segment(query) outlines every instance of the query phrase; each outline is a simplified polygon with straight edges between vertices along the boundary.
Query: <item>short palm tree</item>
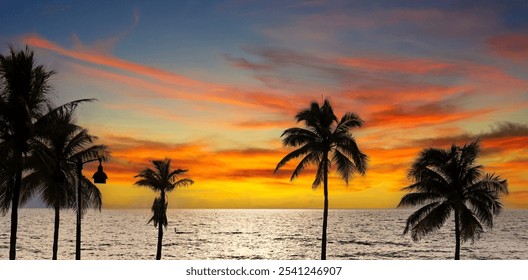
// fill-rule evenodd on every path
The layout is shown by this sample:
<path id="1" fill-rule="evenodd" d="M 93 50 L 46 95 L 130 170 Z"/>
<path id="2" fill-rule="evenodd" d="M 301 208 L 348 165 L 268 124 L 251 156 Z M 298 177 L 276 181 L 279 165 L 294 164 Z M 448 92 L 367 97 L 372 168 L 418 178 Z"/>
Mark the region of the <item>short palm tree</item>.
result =
<path id="1" fill-rule="evenodd" d="M 193 180 L 186 178 L 179 178 L 180 175 L 188 171 L 180 169 L 171 170 L 171 159 L 166 158 L 163 160 L 153 160 L 152 162 L 154 169 L 150 168 L 147 168 L 141 171 L 135 178 L 139 178 L 134 185 L 151 188 L 153 191 L 161 193 L 156 197 L 152 206 L 152 211 L 153 215 L 149 222 L 153 222 L 155 227 L 158 227 L 158 238 L 156 259 L 160 261 L 162 248 L 163 230 L 162 226 L 167 227 L 168 223 L 166 212 L 168 204 L 166 194 L 176 188 L 189 186 L 193 184 Z"/>
<path id="2" fill-rule="evenodd" d="M 54 115 L 49 121 L 50 125 L 43 128 L 41 133 L 33 140 L 33 144 L 39 148 L 34 151 L 31 162 L 34 166 L 33 171 L 25 176 L 26 188 L 23 196 L 30 196 L 35 192 L 39 193 L 44 203 L 49 207 L 54 208 L 55 214 L 52 259 L 57 259 L 60 218 L 60 210 L 66 208 L 76 208 L 76 182 L 77 178 L 75 161 L 79 158 L 97 158 L 107 153 L 107 147 L 103 145 L 91 145 L 97 138 L 89 134 L 87 130 L 73 123 L 73 111 Z M 82 175 L 81 180 L 81 212 L 85 211 L 89 208 L 96 208 L 101 209 L 102 202 L 101 193 L 97 187 L 88 179 Z"/>
<path id="3" fill-rule="evenodd" d="M 415 183 L 403 189 L 412 192 L 404 195 L 397 207 L 425 205 L 409 216 L 403 234 L 410 232 L 413 240 L 417 241 L 429 233 L 434 232 L 441 228 L 454 211 L 455 247 L 455 260 L 460 260 L 460 242 L 478 238 L 483 231 L 483 224 L 491 229 L 493 225 L 493 216 L 499 214 L 502 209 L 501 196 L 508 194 L 507 181 L 493 174 L 483 174 L 483 166 L 474 164 L 480 151 L 480 140 L 475 140 L 461 147 L 454 145 L 448 150 L 429 148 L 422 151 L 409 170 L 408 175 Z"/>
<path id="4" fill-rule="evenodd" d="M 275 172 L 289 161 L 298 158 L 302 159 L 294 170 L 290 180 L 295 179 L 304 168 L 311 164 L 317 165 L 316 175 L 312 186 L 313 190 L 323 183 L 324 191 L 324 204 L 321 259 L 326 260 L 326 239 L 328 212 L 328 176 L 332 160 L 336 165 L 338 174 L 347 184 L 354 173 L 365 174 L 367 167 L 367 156 L 361 152 L 355 140 L 350 131 L 352 128 L 361 127 L 364 122 L 354 113 L 346 113 L 339 121 L 335 115 L 329 101 L 325 100 L 322 106 L 314 101 L 309 108 L 300 111 L 296 116 L 297 122 L 304 122 L 306 128 L 290 128 L 284 131 L 281 137 L 284 146 L 298 148 L 286 155 L 276 166 Z"/>

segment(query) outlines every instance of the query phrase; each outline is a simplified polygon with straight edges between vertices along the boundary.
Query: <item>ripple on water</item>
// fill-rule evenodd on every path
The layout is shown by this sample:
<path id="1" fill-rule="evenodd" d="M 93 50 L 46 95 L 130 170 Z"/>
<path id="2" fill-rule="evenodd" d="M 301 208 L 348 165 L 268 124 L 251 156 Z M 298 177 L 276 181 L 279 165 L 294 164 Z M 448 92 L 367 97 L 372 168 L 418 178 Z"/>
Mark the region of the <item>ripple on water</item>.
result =
<path id="1" fill-rule="evenodd" d="M 164 231 L 163 259 L 318 259 L 320 252 L 321 210 L 168 210 L 168 215 L 170 231 Z M 331 210 L 329 214 L 327 255 L 334 259 L 452 259 L 454 252 L 454 236 L 450 220 L 439 232 L 430 235 L 418 242 L 412 242 L 410 237 L 401 235 L 405 225 L 405 220 L 412 211 L 394 210 Z M 100 212 L 88 212 L 83 220 L 82 251 L 83 259 L 155 259 L 158 229 L 146 223 L 150 217 L 150 210 L 112 210 L 104 209 Z M 481 240 L 462 244 L 461 254 L 462 259 L 528 259 L 528 211 L 504 211 L 495 221 L 494 229 L 483 234 Z M 19 209 L 18 258 L 23 259 L 50 259 L 53 236 L 53 209 Z M 63 211 L 61 223 L 59 241 L 59 259 L 73 259 L 75 255 L 75 212 Z M 9 234 L 4 231 L 0 235 L 0 256 L 8 257 Z M 1 216 L 0 228 L 9 229 L 9 216 Z"/>

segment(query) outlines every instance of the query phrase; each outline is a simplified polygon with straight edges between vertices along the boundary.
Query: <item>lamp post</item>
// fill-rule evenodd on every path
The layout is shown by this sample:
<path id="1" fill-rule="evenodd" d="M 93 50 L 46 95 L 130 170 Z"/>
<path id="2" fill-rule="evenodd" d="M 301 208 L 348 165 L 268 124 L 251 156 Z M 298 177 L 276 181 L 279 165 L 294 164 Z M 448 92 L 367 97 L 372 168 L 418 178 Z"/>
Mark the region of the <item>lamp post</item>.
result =
<path id="1" fill-rule="evenodd" d="M 82 177 L 82 171 L 84 164 L 98 160 L 99 164 L 97 172 L 93 174 L 94 183 L 106 184 L 107 175 L 104 173 L 102 165 L 102 158 L 95 159 L 91 159 L 83 161 L 80 157 L 76 161 L 76 166 L 78 182 L 77 187 L 77 210 L 76 233 L 76 260 L 81 260 L 81 205 L 82 201 L 81 197 Z"/>

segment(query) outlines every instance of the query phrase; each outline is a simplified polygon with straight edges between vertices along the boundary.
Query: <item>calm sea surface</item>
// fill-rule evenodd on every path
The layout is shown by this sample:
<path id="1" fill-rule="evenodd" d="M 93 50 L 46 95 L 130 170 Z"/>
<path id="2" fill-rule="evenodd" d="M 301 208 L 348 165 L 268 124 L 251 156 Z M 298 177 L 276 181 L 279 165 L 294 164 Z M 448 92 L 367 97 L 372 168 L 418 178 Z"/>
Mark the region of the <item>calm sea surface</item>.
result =
<path id="1" fill-rule="evenodd" d="M 170 209 L 168 213 L 169 224 L 164 234 L 162 259 L 245 259 L 282 259 L 291 260 L 318 259 L 320 255 L 320 243 L 323 210 L 188 210 Z M 429 236 L 419 242 L 413 242 L 410 237 L 401 235 L 405 225 L 405 220 L 412 211 L 406 210 L 329 210 L 327 259 L 355 260 L 360 259 L 387 259 L 410 260 L 417 259 L 452 259 L 454 254 L 454 234 L 452 221 L 445 225 L 440 232 Z M 151 215 L 150 209 L 132 210 L 89 211 L 83 220 L 82 235 L 82 259 L 118 259 L 133 260 L 154 259 L 157 241 L 157 229 L 147 222 Z M 485 232 L 479 240 L 462 244 L 461 259 L 528 259 L 528 210 L 507 210 L 495 218 L 495 227 Z M 52 259 L 53 211 L 49 209 L 20 209 L 16 259 Z M 71 211 L 63 211 L 60 228 L 59 259 L 74 259 L 75 249 L 75 214 Z M 0 218 L 0 259 L 8 259 L 9 249 L 9 214 Z"/>

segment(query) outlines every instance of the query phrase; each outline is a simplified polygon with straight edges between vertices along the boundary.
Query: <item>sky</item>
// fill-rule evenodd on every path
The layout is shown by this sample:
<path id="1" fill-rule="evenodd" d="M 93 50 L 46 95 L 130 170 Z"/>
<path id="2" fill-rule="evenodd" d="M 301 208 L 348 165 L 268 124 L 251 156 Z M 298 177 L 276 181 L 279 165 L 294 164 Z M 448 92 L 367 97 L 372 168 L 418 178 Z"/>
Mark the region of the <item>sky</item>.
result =
<path id="1" fill-rule="evenodd" d="M 280 136 L 285 129 L 297 126 L 294 115 L 314 101 L 330 100 L 338 117 L 348 112 L 358 113 L 365 125 L 352 131 L 361 150 L 369 156 L 369 167 L 365 176 L 356 175 L 347 186 L 331 169 L 329 196 L 330 208 L 395 208 L 404 194 L 400 189 L 412 183 L 406 176 L 408 168 L 421 150 L 428 147 L 446 148 L 480 138 L 482 142 L 482 151 L 478 161 L 486 171 L 508 179 L 510 194 L 502 200 L 507 208 L 528 208 L 528 55 L 528 0 L 493 1 L 243 1 L 0 1 L 0 50 L 6 54 L 9 43 L 19 49 L 27 45 L 35 52 L 38 63 L 57 73 L 52 79 L 54 103 L 58 105 L 81 98 L 97 98 L 96 102 L 83 104 L 77 111 L 76 120 L 110 148 L 111 156 L 103 166 L 110 180 L 101 186 L 104 208 L 149 208 L 156 194 L 149 189 L 134 186 L 134 176 L 156 159 L 171 158 L 173 168 L 187 169 L 185 176 L 196 181 L 191 187 L 177 189 L 168 195 L 170 208 L 323 208 L 323 188 L 311 189 L 315 169 L 309 167 L 294 182 L 289 180 L 296 161 L 273 174 L 276 164 L 292 149 L 282 146 Z M 95 164 L 85 166 L 84 173 L 88 177 L 97 169 Z"/>

